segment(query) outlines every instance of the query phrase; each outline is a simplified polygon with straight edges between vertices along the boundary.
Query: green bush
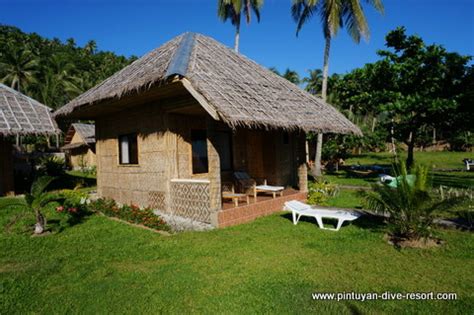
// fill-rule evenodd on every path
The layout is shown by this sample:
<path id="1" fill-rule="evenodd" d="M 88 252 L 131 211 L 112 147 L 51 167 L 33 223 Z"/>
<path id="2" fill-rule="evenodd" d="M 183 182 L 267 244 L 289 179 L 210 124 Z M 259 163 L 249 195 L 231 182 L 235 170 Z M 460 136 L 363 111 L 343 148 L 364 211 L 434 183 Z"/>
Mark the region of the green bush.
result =
<path id="1" fill-rule="evenodd" d="M 62 158 L 55 156 L 44 156 L 39 159 L 37 167 L 38 167 L 38 172 L 40 176 L 52 176 L 56 177 L 59 176 L 64 175 L 66 167 L 65 160 Z"/>
<path id="2" fill-rule="evenodd" d="M 90 208 L 95 211 L 100 212 L 107 216 L 114 217 L 127 221 L 131 223 L 140 224 L 145 226 L 151 228 L 158 230 L 171 230 L 167 224 L 162 218 L 158 216 L 153 213 L 153 209 L 148 207 L 144 208 L 141 208 L 135 205 L 127 205 L 119 206 L 115 201 L 111 199 L 102 198 L 97 200 L 90 203 Z"/>
<path id="3" fill-rule="evenodd" d="M 56 212 L 63 216 L 63 220 L 61 220 L 61 226 L 72 226 L 80 222 L 86 216 L 90 213 L 87 206 L 88 201 L 88 194 L 74 190 L 63 190 L 60 194 L 64 197 L 64 201 L 60 205 L 56 207 Z"/>
<path id="4" fill-rule="evenodd" d="M 388 214 L 389 230 L 390 235 L 397 239 L 414 240 L 425 239 L 431 237 L 431 227 L 433 223 L 434 213 L 442 211 L 447 211 L 454 208 L 459 205 L 464 204 L 467 200 L 465 196 L 455 197 L 446 197 L 442 199 L 439 194 L 433 192 L 430 186 L 428 167 L 423 166 L 417 166 L 412 169 L 413 173 L 409 174 L 405 165 L 394 166 L 395 173 L 398 182 L 396 188 L 392 187 L 387 184 L 376 184 L 372 186 L 373 190 L 365 193 L 368 208 L 382 214 Z M 409 179 L 411 174 L 415 178 L 414 182 Z"/>
<path id="5" fill-rule="evenodd" d="M 322 182 L 309 182 L 308 187 L 308 203 L 318 205 L 327 205 L 328 200 L 332 197 L 336 196 L 338 192 L 338 188 L 336 185 L 326 182 L 320 181 Z"/>
<path id="6" fill-rule="evenodd" d="M 451 145 L 451 150 L 456 151 L 469 151 L 473 149 L 474 147 L 474 133 L 464 132 L 457 134 L 448 140 Z"/>

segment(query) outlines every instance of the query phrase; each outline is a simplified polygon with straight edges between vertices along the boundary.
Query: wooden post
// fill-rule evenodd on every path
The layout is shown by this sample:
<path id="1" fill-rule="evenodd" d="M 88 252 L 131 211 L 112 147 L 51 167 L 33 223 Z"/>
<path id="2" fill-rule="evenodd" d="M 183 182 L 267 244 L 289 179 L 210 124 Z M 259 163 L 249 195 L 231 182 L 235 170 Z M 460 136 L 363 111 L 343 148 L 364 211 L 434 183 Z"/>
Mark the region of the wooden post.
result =
<path id="1" fill-rule="evenodd" d="M 217 213 L 222 208 L 221 187 L 221 182 L 220 159 L 217 149 L 216 140 L 216 128 L 214 119 L 209 116 L 206 118 L 207 138 L 208 162 L 208 178 L 210 182 L 209 186 L 210 198 L 211 222 L 212 226 L 218 226 Z"/>
<path id="2" fill-rule="evenodd" d="M 302 135 L 298 135 L 296 148 L 297 152 L 296 157 L 297 172 L 298 178 L 298 187 L 301 192 L 306 192 L 308 183 L 307 182 L 307 175 L 308 177 L 307 169 L 307 165 L 305 161 L 305 156 L 307 156 L 307 151 L 308 147 L 306 145 L 306 136 L 303 132 Z"/>
<path id="3" fill-rule="evenodd" d="M 14 195 L 14 184 L 13 159 L 12 155 L 13 151 L 12 148 L 12 144 L 2 137 L 0 137 L 0 196 L 7 195 Z"/>

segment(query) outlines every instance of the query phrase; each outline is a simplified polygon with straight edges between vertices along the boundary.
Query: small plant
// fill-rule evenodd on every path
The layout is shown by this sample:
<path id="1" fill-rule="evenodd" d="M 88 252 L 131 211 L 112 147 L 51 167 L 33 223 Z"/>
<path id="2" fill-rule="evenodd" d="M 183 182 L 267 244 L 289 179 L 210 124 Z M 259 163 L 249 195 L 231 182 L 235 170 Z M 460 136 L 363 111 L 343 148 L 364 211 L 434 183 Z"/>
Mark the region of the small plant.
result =
<path id="1" fill-rule="evenodd" d="M 135 205 L 127 205 L 119 206 L 114 200 L 101 198 L 97 200 L 90 203 L 90 206 L 92 210 L 100 212 L 107 216 L 119 218 L 132 223 L 144 225 L 144 226 L 158 230 L 168 230 L 170 229 L 166 222 L 160 217 L 154 214 L 153 209 L 148 207 L 144 208 L 141 208 Z"/>
<path id="2" fill-rule="evenodd" d="M 34 232 L 36 234 L 42 234 L 45 230 L 46 225 L 47 221 L 45 216 L 43 214 L 43 209 L 49 205 L 49 204 L 64 200 L 65 198 L 64 194 L 56 192 L 48 192 L 47 188 L 55 179 L 54 177 L 44 176 L 34 181 L 31 187 L 30 193 L 26 194 L 24 200 L 18 199 L 16 203 L 12 203 L 7 206 L 9 207 L 13 206 L 17 207 L 21 207 L 26 210 L 33 212 L 35 214 L 36 222 Z"/>
<path id="3" fill-rule="evenodd" d="M 338 188 L 336 185 L 323 181 L 318 182 L 314 181 L 309 183 L 308 188 L 308 203 L 311 204 L 323 205 L 327 205 L 327 201 L 332 197 L 336 196 L 338 192 Z"/>
<path id="4" fill-rule="evenodd" d="M 428 168 L 424 166 L 418 166 L 414 168 L 413 174 L 415 178 L 414 182 L 410 179 L 405 164 L 399 166 L 394 168 L 398 179 L 397 187 L 393 188 L 385 184 L 373 185 L 373 191 L 365 193 L 368 208 L 373 210 L 379 213 L 388 214 L 389 229 L 389 233 L 393 240 L 403 242 L 404 240 L 413 241 L 428 240 L 431 236 L 431 227 L 434 219 L 433 214 L 438 211 L 448 210 L 460 204 L 464 203 L 466 199 L 463 197 L 447 197 L 443 200 L 431 192 L 431 188 L 429 184 Z"/>

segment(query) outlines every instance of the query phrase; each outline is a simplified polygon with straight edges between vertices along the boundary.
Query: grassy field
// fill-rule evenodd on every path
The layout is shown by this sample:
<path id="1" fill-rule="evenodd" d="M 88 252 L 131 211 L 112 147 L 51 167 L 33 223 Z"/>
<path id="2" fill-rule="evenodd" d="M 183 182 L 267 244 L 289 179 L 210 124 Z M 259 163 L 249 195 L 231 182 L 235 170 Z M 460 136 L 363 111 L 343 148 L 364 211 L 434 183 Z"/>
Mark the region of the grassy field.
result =
<path id="1" fill-rule="evenodd" d="M 329 199 L 329 200 L 327 205 L 333 207 L 347 208 L 356 209 L 363 209 L 363 197 L 360 196 L 357 190 L 344 189 L 340 189 L 336 196 Z"/>
<path id="2" fill-rule="evenodd" d="M 458 152 L 415 152 L 415 158 L 417 163 L 427 165 L 433 169 L 432 176 L 433 187 L 441 185 L 460 188 L 474 188 L 474 171 L 470 172 L 462 171 L 464 166 L 462 159 L 468 157 L 472 157 L 472 153 Z M 379 180 L 377 175 L 365 177 L 358 177 L 345 170 L 341 170 L 337 172 L 327 172 L 324 177 L 329 181 L 340 185 L 363 186 L 369 186 Z M 346 165 L 378 165 L 390 167 L 393 161 L 392 155 L 388 153 L 370 153 L 348 158 L 345 162 Z M 459 169 L 459 171 L 440 171 L 439 169 Z"/>
<path id="3" fill-rule="evenodd" d="M 470 152 L 460 152 L 443 151 L 439 152 L 415 152 L 415 162 L 418 163 L 423 164 L 435 169 L 457 169 L 461 170 L 464 169 L 464 163 L 461 161 L 465 158 L 474 158 L 474 153 Z M 359 163 L 364 164 L 391 165 L 393 162 L 393 155 L 387 152 L 381 153 L 368 153 L 348 158 L 345 162 L 350 165 Z M 406 159 L 406 152 L 402 152 L 400 156 L 402 159 Z"/>
<path id="4" fill-rule="evenodd" d="M 319 230 L 313 222 L 303 221 L 294 227 L 288 214 L 280 213 L 240 226 L 206 232 L 189 232 L 168 237 L 133 227 L 98 216 L 91 216 L 81 224 L 66 229 L 59 233 L 41 237 L 33 237 L 22 231 L 26 224 L 34 223 L 32 216 L 20 216 L 17 210 L 0 210 L 0 314 L 43 313 L 316 313 L 358 314 L 363 313 L 425 313 L 436 314 L 471 313 L 474 308 L 474 274 L 468 269 L 474 260 L 474 234 L 455 231 L 435 231 L 447 243 L 441 248 L 426 250 L 398 250 L 385 243 L 380 225 L 361 219 L 337 232 Z M 311 299 L 312 292 L 339 292 L 344 291 L 369 292 L 400 292 L 417 291 L 454 292 L 458 294 L 457 301 L 316 301 Z M 21 222 L 12 226 L 12 218 Z M 54 225 L 54 215 L 48 214 Z"/>

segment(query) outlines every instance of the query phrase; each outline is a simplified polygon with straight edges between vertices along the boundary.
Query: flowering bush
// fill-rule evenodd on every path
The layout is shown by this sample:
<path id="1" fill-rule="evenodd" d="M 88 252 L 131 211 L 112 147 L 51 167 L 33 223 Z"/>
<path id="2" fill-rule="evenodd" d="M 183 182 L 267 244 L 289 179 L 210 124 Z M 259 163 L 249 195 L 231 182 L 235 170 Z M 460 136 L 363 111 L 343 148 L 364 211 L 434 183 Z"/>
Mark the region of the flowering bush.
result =
<path id="1" fill-rule="evenodd" d="M 105 215 L 122 219 L 131 223 L 139 224 L 158 230 L 169 230 L 169 227 L 163 219 L 153 213 L 153 209 L 148 207 L 144 208 L 141 208 L 135 205 L 127 205 L 119 206 L 114 200 L 110 199 L 102 199 L 104 198 L 91 202 L 90 207 L 95 211 L 101 212 Z"/>
<path id="2" fill-rule="evenodd" d="M 87 198 L 87 194 L 80 192 L 72 190 L 65 190 L 59 193 L 63 196 L 64 200 L 60 205 L 55 208 L 56 212 L 62 214 L 64 217 L 64 223 L 68 225 L 73 225 L 79 223 L 82 219 L 82 218 L 88 214 L 87 204 L 89 201 Z"/>

